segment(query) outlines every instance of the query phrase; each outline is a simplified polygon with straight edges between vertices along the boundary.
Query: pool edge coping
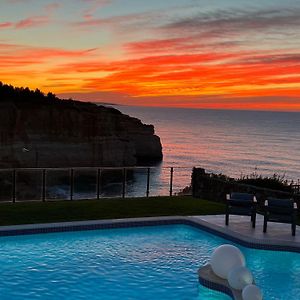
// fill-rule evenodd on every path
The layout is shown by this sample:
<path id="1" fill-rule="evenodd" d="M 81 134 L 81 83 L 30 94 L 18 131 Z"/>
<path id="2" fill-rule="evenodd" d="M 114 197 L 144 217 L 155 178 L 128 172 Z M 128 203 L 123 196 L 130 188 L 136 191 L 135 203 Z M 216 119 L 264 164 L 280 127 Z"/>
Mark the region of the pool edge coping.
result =
<path id="1" fill-rule="evenodd" d="M 132 227 L 180 224 L 192 226 L 223 238 L 249 248 L 283 251 L 297 252 L 300 253 L 300 243 L 298 242 L 284 240 L 256 238 L 244 235 L 234 231 L 229 228 L 224 228 L 201 219 L 201 216 L 164 216 L 160 217 L 149 217 L 135 218 L 113 219 L 100 220 L 78 221 L 66 222 L 48 223 L 30 224 L 18 225 L 0 226 L 0 236 L 9 236 L 33 234 L 72 231 L 89 230 Z"/>
<path id="2" fill-rule="evenodd" d="M 0 226 L 0 237 L 5 236 L 28 235 L 33 234 L 70 231 L 91 230 L 117 228 L 136 227 L 147 226 L 180 224 L 185 225 L 189 225 L 205 231 L 241 245 L 250 248 L 281 251 L 300 252 L 300 242 L 266 238 L 256 238 L 244 235 L 227 228 L 222 227 L 201 219 L 201 216 L 163 216 L 161 217 L 153 217 L 131 218 L 98 220 L 78 221 L 65 222 L 45 223 L 32 224 L 16 225 Z"/>

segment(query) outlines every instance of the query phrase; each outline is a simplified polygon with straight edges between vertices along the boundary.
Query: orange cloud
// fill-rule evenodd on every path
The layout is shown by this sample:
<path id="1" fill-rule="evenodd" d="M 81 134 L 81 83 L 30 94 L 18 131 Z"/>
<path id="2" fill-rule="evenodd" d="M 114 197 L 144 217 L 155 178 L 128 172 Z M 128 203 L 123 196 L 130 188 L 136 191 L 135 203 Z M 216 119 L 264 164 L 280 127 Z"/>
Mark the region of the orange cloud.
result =
<path id="1" fill-rule="evenodd" d="M 38 48 L 26 47 L 18 45 L 0 44 L 0 64 L 5 67 L 21 68 L 18 72 L 6 72 L 8 78 L 15 76 L 23 76 L 27 71 L 26 66 L 32 70 L 32 77 L 42 67 L 46 75 L 39 87 L 51 88 L 54 92 L 73 91 L 80 90 L 91 96 L 90 92 L 96 91 L 100 101 L 110 102 L 109 96 L 112 102 L 118 102 L 117 98 L 124 103 L 155 104 L 164 106 L 168 103 L 174 106 L 240 108 L 247 107 L 266 109 L 272 107 L 282 110 L 285 102 L 288 109 L 298 109 L 299 98 L 300 68 L 299 56 L 296 52 L 284 53 L 277 51 L 222 51 L 172 55 L 165 54 L 150 56 L 145 56 L 135 59 L 125 59 L 117 61 L 109 61 L 96 59 L 97 49 L 77 50 L 70 50 L 51 48 Z M 264 97 L 273 97 L 277 96 L 293 98 L 296 102 L 275 101 L 262 104 L 256 101 L 244 102 L 240 100 L 251 98 L 261 99 Z M 148 46 L 152 49 L 156 46 L 154 41 L 143 43 L 134 48 L 143 52 Z M 170 39 L 162 42 L 168 48 L 173 42 L 178 43 L 187 42 L 183 39 L 179 40 Z M 161 41 L 157 40 L 158 45 L 161 46 Z M 153 101 L 154 97 L 158 101 Z M 95 95 L 91 98 L 95 99 Z"/>
<path id="2" fill-rule="evenodd" d="M 183 55 L 173 56 L 161 56 L 147 57 L 137 60 L 130 60 L 108 64 L 98 63 L 78 64 L 64 65 L 65 70 L 71 69 L 81 72 L 110 71 L 112 74 L 100 79 L 94 79 L 87 83 L 88 88 L 120 91 L 137 96 L 154 95 L 159 96 L 168 95 L 223 94 L 244 94 L 243 89 L 250 95 L 260 94 L 262 90 L 278 90 L 284 93 L 293 90 L 289 85 L 298 83 L 297 76 L 291 76 L 294 74 L 300 74 L 300 65 L 295 57 L 289 56 L 285 64 L 281 64 L 274 59 L 266 64 L 263 60 L 267 58 L 265 55 L 261 61 L 254 64 L 245 62 L 241 64 L 240 60 L 247 60 L 244 54 L 239 55 L 230 53 L 214 54 Z M 277 75 L 289 75 L 281 81 Z M 249 61 L 252 57 L 248 55 Z M 275 56 L 270 55 L 270 59 Z M 282 55 L 280 59 L 285 59 Z"/>
<path id="3" fill-rule="evenodd" d="M 49 18 L 45 16 L 38 16 L 34 17 L 30 17 L 15 23 L 15 26 L 13 26 L 17 29 L 22 29 L 32 27 L 36 27 L 41 26 L 48 23 L 49 22 Z"/>
<path id="4" fill-rule="evenodd" d="M 99 55 L 99 49 L 71 50 L 56 47 L 48 48 L 0 44 L 0 76 L 11 83 L 24 81 L 35 87 L 50 89 L 54 92 L 77 96 L 85 100 L 89 97 L 94 100 L 123 103 L 165 106 L 170 105 L 180 107 L 227 108 L 278 109 L 299 110 L 300 78 L 300 66 L 299 17 L 300 7 L 281 9 L 216 10 L 211 12 L 201 12 L 197 11 L 184 15 L 174 14 L 171 18 L 168 12 L 152 11 L 107 17 L 96 16 L 95 11 L 103 5 L 112 3 L 108 0 L 80 0 L 87 4 L 80 13 L 81 19 L 72 21 L 68 29 L 79 35 L 79 28 L 101 29 L 103 34 L 108 29 L 107 40 L 103 41 L 103 49 L 107 49 L 107 56 Z M 48 17 L 31 17 L 15 23 L 0 23 L 0 28 L 27 28 L 50 22 Z M 54 3 L 45 9 L 51 11 L 59 7 Z M 86 33 L 94 38 L 94 32 L 90 31 Z M 146 41 L 140 36 L 147 36 Z M 128 31 L 131 35 L 127 40 Z M 96 39 L 95 45 L 100 42 Z"/>
<path id="5" fill-rule="evenodd" d="M 29 17 L 25 19 L 23 19 L 14 23 L 12 22 L 4 22 L 0 23 L 0 29 L 24 29 L 34 27 L 38 27 L 49 23 L 50 22 L 50 18 L 46 16 L 32 16 L 34 17 Z"/>
<path id="6" fill-rule="evenodd" d="M 35 47 L 30 47 L 22 45 L 15 45 L 2 43 L 0 46 L 0 77 L 2 81 L 20 86 L 28 85 L 31 88 L 46 88 L 47 90 L 56 92 L 62 90 L 64 86 L 73 89 L 78 88 L 80 79 L 75 76 L 60 76 L 61 83 L 57 79 L 57 74 L 51 73 L 50 74 L 49 69 L 63 62 L 70 62 L 74 60 L 78 61 L 82 61 L 93 58 L 97 54 L 97 49 L 71 50 L 57 48 Z M 55 82 L 52 78 L 56 78 Z"/>
<path id="7" fill-rule="evenodd" d="M 13 27 L 13 23 L 11 22 L 1 22 L 0 25 L 0 30 L 2 28 L 3 29 Z"/>
<path id="8" fill-rule="evenodd" d="M 0 29 L 22 29 L 33 28 L 37 28 L 41 26 L 49 24 L 54 13 L 60 6 L 61 8 L 61 4 L 57 2 L 53 2 L 45 5 L 42 12 L 41 11 L 41 15 L 36 15 L 27 17 L 15 22 L 4 22 L 0 23 Z M 12 1 L 13 3 L 17 3 L 22 1 L 16 0 L 18 1 Z"/>
<path id="9" fill-rule="evenodd" d="M 98 49 L 74 50 L 69 50 L 56 48 L 34 47 L 30 47 L 22 45 L 5 44 L 1 43 L 0 46 L 0 66 L 5 67 L 3 66 L 21 67 L 33 64 L 37 64 L 57 58 L 81 58 L 89 55 L 94 53 Z"/>

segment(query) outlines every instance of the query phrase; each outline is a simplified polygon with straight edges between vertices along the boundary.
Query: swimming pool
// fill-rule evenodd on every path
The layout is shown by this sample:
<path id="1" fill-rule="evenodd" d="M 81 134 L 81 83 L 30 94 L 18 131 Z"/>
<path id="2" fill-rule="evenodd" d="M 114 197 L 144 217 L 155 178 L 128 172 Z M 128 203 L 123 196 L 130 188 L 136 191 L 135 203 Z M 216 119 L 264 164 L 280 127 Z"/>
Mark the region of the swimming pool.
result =
<path id="1" fill-rule="evenodd" d="M 0 237 L 0 291 L 2 300 L 37 299 L 47 300 L 52 299 L 101 299 L 105 300 L 120 299 L 161 299 L 196 300 L 200 299 L 219 300 L 227 300 L 232 298 L 217 292 L 211 291 L 199 285 L 197 272 L 199 267 L 207 263 L 212 252 L 216 247 L 229 241 L 193 227 L 185 225 L 164 225 L 158 226 L 67 232 L 4 237 Z M 249 267 L 253 272 L 257 284 L 262 288 L 266 300 L 277 299 L 298 299 L 300 292 L 300 254 L 287 252 L 259 250 L 242 247 L 237 245 L 244 253 Z"/>

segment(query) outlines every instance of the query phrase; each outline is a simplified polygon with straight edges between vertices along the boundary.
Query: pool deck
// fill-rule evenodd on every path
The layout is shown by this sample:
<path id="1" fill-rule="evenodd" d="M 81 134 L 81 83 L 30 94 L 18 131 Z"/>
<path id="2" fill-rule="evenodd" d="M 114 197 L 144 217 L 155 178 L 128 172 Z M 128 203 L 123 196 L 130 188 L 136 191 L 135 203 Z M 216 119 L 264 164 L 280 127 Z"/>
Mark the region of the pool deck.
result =
<path id="1" fill-rule="evenodd" d="M 227 235 L 250 242 L 263 244 L 268 245 L 274 245 L 291 246 L 300 249 L 300 226 L 296 226 L 296 235 L 292 237 L 291 229 L 291 225 L 282 223 L 268 222 L 267 231 L 266 233 L 263 233 L 263 216 L 258 214 L 257 215 L 256 224 L 256 228 L 252 228 L 250 220 L 250 217 L 244 216 L 230 216 L 229 224 L 227 227 L 225 224 L 225 215 L 215 215 L 203 216 L 191 217 L 193 220 L 207 223 L 207 226 Z"/>

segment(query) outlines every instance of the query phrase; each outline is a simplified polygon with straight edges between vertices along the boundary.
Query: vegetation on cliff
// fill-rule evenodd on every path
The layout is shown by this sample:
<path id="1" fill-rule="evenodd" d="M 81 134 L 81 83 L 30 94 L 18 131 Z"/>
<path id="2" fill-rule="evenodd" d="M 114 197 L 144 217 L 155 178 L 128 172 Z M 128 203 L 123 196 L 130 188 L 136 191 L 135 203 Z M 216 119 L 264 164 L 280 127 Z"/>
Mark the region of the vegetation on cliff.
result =
<path id="1" fill-rule="evenodd" d="M 28 87 L 24 88 L 25 87 L 13 87 L 15 86 L 5 84 L 0 81 L 0 97 L 1 101 L 25 102 L 30 103 L 40 102 L 44 102 L 44 101 L 53 103 L 53 101 L 57 101 L 60 99 L 56 97 L 56 95 L 50 92 L 46 95 L 38 89 L 34 90 L 34 91 L 29 89 Z"/>
<path id="2" fill-rule="evenodd" d="M 237 179 L 237 182 L 265 188 L 282 191 L 292 193 L 293 191 L 292 186 L 294 182 L 289 182 L 285 177 L 285 175 L 274 174 L 271 176 L 266 176 L 260 175 L 255 172 L 249 175 L 244 175 Z"/>
<path id="3" fill-rule="evenodd" d="M 210 178 L 220 180 L 226 182 L 249 185 L 262 188 L 275 190 L 292 193 L 294 188 L 292 188 L 294 181 L 288 181 L 285 177 L 285 175 L 274 174 L 270 176 L 258 174 L 256 171 L 247 175 L 242 175 L 238 178 L 233 178 L 222 173 L 218 174 L 213 174 L 215 173 L 210 174 Z"/>
<path id="4" fill-rule="evenodd" d="M 49 105 L 63 107 L 80 107 L 80 109 L 96 108 L 100 106 L 90 102 L 84 102 L 71 99 L 73 98 L 65 99 L 60 99 L 54 94 L 50 92 L 46 94 L 39 89 L 31 90 L 27 87 L 15 87 L 11 85 L 5 84 L 0 81 L 0 103 L 10 102 L 14 103 L 18 105 L 25 104 L 29 105 L 32 104 Z M 116 109 L 109 107 L 108 109 L 111 113 L 120 114 L 122 113 Z M 101 106 L 102 109 L 107 107 Z"/>

